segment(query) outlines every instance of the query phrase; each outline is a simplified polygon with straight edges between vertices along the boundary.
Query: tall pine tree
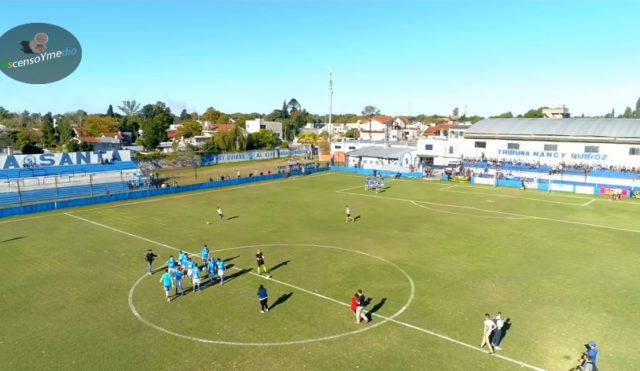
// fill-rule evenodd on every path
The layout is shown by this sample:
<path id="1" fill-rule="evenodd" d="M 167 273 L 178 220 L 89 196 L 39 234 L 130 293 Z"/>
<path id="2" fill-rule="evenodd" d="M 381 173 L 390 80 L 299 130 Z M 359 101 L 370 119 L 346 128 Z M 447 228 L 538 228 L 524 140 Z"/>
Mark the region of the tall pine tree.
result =
<path id="1" fill-rule="evenodd" d="M 107 111 L 106 115 L 111 117 L 115 117 L 113 110 L 113 108 L 111 104 L 110 104 Z"/>

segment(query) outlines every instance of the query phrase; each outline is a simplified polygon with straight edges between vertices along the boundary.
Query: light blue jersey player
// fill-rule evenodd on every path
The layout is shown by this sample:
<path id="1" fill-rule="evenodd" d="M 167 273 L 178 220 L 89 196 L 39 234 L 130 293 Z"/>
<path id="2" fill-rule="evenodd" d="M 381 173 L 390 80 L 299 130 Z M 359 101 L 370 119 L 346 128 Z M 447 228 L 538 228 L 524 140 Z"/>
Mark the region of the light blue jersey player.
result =
<path id="1" fill-rule="evenodd" d="M 163 275 L 162 275 L 160 280 L 163 284 L 167 301 L 167 302 L 171 302 L 170 296 L 170 292 L 172 285 L 172 280 L 173 282 L 172 275 L 168 272 L 168 268 Z"/>
<path id="2" fill-rule="evenodd" d="M 172 275 L 176 268 L 176 263 L 177 263 L 173 256 L 171 256 L 167 263 L 168 272 Z"/>
<path id="3" fill-rule="evenodd" d="M 195 263 L 195 262 L 190 259 L 192 258 L 188 258 L 187 261 L 186 268 L 187 266 L 187 275 L 190 279 L 192 276 Z"/>
<path id="4" fill-rule="evenodd" d="M 204 265 L 205 262 L 206 263 L 209 257 L 210 250 L 209 249 L 205 243 L 201 251 L 201 257 Z"/>
<path id="5" fill-rule="evenodd" d="M 175 285 L 176 286 L 175 290 L 175 294 L 178 295 L 179 290 L 181 295 L 184 295 L 183 282 L 182 283 L 183 277 L 182 273 L 180 269 L 176 269 L 174 273 Z"/>
<path id="6" fill-rule="evenodd" d="M 208 275 L 210 282 L 211 285 L 215 284 L 214 283 L 215 278 L 215 274 L 217 270 L 217 267 L 215 259 L 214 260 L 213 258 L 208 260 L 207 267 Z"/>
<path id="7" fill-rule="evenodd" d="M 200 270 L 197 264 L 198 263 L 194 263 L 194 267 L 192 272 L 192 276 L 193 290 L 195 292 L 200 290 L 201 274 Z"/>
<path id="8" fill-rule="evenodd" d="M 216 262 L 217 267 L 217 271 L 221 286 L 223 285 L 224 279 L 225 263 L 219 257 Z"/>

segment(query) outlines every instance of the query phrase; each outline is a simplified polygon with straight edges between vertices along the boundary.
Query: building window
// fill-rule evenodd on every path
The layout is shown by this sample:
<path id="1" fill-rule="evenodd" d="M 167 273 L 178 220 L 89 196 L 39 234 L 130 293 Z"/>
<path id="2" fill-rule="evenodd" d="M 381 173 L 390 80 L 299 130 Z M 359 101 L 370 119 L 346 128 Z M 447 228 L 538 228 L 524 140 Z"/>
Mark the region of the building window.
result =
<path id="1" fill-rule="evenodd" d="M 432 149 L 433 151 L 433 145 L 431 144 L 426 144 L 425 146 L 425 150 L 431 151 Z"/>
<path id="2" fill-rule="evenodd" d="M 348 149 L 350 150 L 354 150 L 357 148 L 354 146 L 349 146 Z"/>
<path id="3" fill-rule="evenodd" d="M 334 149 L 341 149 L 341 146 L 340 145 L 336 145 L 335 144 Z"/>
<path id="4" fill-rule="evenodd" d="M 544 151 L 552 151 L 556 152 L 558 147 L 557 144 L 545 144 L 544 147 Z"/>
<path id="5" fill-rule="evenodd" d="M 640 147 L 631 147 L 629 150 L 629 155 L 640 155 Z"/>
<path id="6" fill-rule="evenodd" d="M 475 144 L 475 148 L 486 148 L 486 142 L 482 141 L 476 141 Z"/>
<path id="7" fill-rule="evenodd" d="M 508 149 L 513 150 L 519 150 L 520 148 L 520 144 L 518 143 L 508 143 L 507 146 Z"/>
<path id="8" fill-rule="evenodd" d="M 584 152 L 587 153 L 599 153 L 599 146 L 585 146 L 584 148 Z"/>
<path id="9" fill-rule="evenodd" d="M 260 124 L 260 129 L 262 130 L 266 130 L 266 125 L 262 124 L 261 126 Z"/>
<path id="10" fill-rule="evenodd" d="M 454 148 L 455 147 L 451 146 L 449 148 L 449 154 L 453 154 L 454 152 Z"/>

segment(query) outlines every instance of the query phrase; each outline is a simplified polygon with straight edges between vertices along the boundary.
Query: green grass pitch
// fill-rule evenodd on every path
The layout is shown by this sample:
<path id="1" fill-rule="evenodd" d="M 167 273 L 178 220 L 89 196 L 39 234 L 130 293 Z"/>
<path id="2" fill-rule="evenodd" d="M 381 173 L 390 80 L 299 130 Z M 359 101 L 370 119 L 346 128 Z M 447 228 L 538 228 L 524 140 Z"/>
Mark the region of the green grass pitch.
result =
<path id="1" fill-rule="evenodd" d="M 387 180 L 385 192 L 364 191 L 363 177 L 338 173 L 324 173 L 310 176 L 124 203 L 95 206 L 0 220 L 0 247 L 4 270 L 0 304 L 0 369 L 19 370 L 263 369 L 268 370 L 518 370 L 525 369 L 570 370 L 588 340 L 600 343 L 599 367 L 608 370 L 632 369 L 640 360 L 634 344 L 640 344 L 637 317 L 640 300 L 639 206 L 633 199 L 615 202 L 583 195 L 559 194 L 417 180 Z M 197 253 L 205 242 L 213 251 L 212 255 L 228 260 L 227 282 L 165 302 L 159 274 L 146 275 L 145 251 L 151 247 L 159 256 L 157 268 L 179 249 Z M 512 322 L 496 357 L 479 350 L 484 312 L 500 312 Z M 357 325 L 347 304 L 358 287 L 372 300 L 367 308 L 375 312 L 371 323 Z M 255 275 L 255 253 L 258 246 L 265 252 L 267 265 L 274 268 L 271 280 Z M 268 288 L 271 311 L 261 315 L 256 293 L 260 283 Z M 358 221 L 345 224 L 344 205 L 350 205 Z M 214 207 L 222 206 L 227 220 L 219 221 Z"/>

